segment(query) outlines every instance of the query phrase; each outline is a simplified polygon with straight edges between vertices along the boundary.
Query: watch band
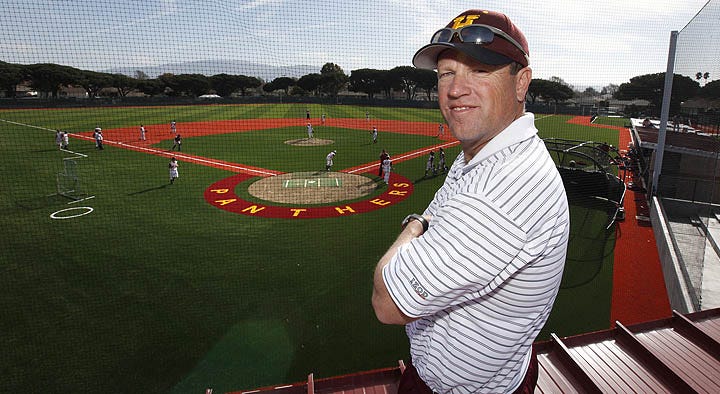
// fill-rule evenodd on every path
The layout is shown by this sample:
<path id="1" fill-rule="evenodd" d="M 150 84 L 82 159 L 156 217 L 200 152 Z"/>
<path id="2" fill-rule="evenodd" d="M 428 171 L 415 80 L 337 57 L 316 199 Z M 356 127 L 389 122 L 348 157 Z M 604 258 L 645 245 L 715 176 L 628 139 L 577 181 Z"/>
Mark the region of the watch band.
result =
<path id="1" fill-rule="evenodd" d="M 404 218 L 401 225 L 403 229 L 404 229 L 411 220 L 416 220 L 422 224 L 423 228 L 423 233 L 427 231 L 429 227 L 429 222 L 421 215 L 414 213 L 411 214 Z"/>

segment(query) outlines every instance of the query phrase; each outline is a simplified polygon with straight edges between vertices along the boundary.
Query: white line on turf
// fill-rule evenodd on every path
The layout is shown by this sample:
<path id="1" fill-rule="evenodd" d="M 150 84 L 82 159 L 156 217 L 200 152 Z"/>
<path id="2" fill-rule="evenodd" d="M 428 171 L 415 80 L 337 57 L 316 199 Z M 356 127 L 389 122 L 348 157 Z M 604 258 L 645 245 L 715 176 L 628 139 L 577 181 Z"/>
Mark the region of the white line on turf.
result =
<path id="1" fill-rule="evenodd" d="M 433 146 L 409 153 L 398 156 L 392 158 L 393 161 L 400 161 L 417 157 L 421 156 L 429 152 L 437 149 L 441 147 L 444 148 L 450 147 L 458 144 L 458 141 L 453 141 L 442 144 Z M 347 172 L 350 173 L 363 173 L 372 168 L 378 165 L 377 164 L 373 164 L 357 168 Z"/>

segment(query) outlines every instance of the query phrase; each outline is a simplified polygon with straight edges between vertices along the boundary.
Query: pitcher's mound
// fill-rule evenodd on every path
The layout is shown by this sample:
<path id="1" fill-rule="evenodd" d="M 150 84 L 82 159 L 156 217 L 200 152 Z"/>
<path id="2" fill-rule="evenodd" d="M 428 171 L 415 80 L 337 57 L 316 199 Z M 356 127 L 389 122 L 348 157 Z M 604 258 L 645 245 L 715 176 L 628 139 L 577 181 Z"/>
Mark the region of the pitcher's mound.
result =
<path id="1" fill-rule="evenodd" d="M 360 198 L 370 194 L 377 188 L 377 184 L 371 179 L 363 176 L 338 172 L 316 171 L 318 172 L 301 172 L 285 174 L 264 178 L 255 182 L 248 188 L 248 192 L 253 196 L 264 200 L 278 203 L 301 204 L 318 204 L 329 203 Z"/>
<path id="2" fill-rule="evenodd" d="M 290 145 L 297 146 L 312 146 L 329 145 L 334 143 L 333 140 L 314 138 L 304 138 L 300 139 L 288 140 L 283 143 Z"/>

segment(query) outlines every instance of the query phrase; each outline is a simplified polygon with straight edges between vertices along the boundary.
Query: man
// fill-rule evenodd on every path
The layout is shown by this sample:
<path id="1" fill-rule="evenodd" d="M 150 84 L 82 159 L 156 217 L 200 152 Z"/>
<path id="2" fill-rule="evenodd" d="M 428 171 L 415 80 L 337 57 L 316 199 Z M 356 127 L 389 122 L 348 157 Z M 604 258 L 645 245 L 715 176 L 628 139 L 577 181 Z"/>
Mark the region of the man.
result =
<path id="1" fill-rule="evenodd" d="M 62 138 L 62 132 L 60 129 L 56 129 L 55 142 L 59 149 L 63 149 L 62 143 L 63 145 Z"/>
<path id="2" fill-rule="evenodd" d="M 62 144 L 61 149 L 67 150 L 68 149 L 69 141 L 69 136 L 67 131 L 62 131 Z"/>
<path id="3" fill-rule="evenodd" d="M 378 176 L 382 176 L 383 168 L 383 163 L 385 159 L 390 159 L 390 156 L 385 149 L 383 149 L 379 157 L 379 171 Z"/>
<path id="4" fill-rule="evenodd" d="M 383 173 L 383 178 L 386 185 L 389 185 L 389 181 L 392 168 L 392 163 L 388 155 L 388 158 L 384 159 L 381 166 Z"/>
<path id="5" fill-rule="evenodd" d="M 531 345 L 548 318 L 560 285 L 567 249 L 569 222 L 567 199 L 561 178 L 534 125 L 534 114 L 524 112 L 524 101 L 532 76 L 529 66 L 528 45 L 523 33 L 502 13 L 471 9 L 463 13 L 434 35 L 432 41 L 415 54 L 413 64 L 418 68 L 437 69 L 439 106 L 453 136 L 460 141 L 462 150 L 450 168 L 444 183 L 422 215 L 411 214 L 403 222 L 402 232 L 378 263 L 375 271 L 372 302 L 377 318 L 385 324 L 405 324 L 412 358 L 400 381 L 399 392 L 446 393 L 532 393 L 537 382 L 537 361 Z"/>
<path id="6" fill-rule="evenodd" d="M 329 171 L 333 165 L 333 161 L 336 154 L 336 150 L 332 150 L 326 157 L 326 171 Z"/>
<path id="7" fill-rule="evenodd" d="M 376 143 L 377 141 L 378 135 L 378 131 L 376 126 L 374 126 L 372 132 L 372 137 L 373 143 Z"/>
<path id="8" fill-rule="evenodd" d="M 307 129 L 308 139 L 312 139 L 314 137 L 314 133 L 313 128 L 311 123 L 307 123 Z"/>
<path id="9" fill-rule="evenodd" d="M 168 168 L 169 168 L 170 184 L 173 184 L 175 180 L 179 177 L 179 171 L 178 169 L 179 165 L 175 157 L 172 157 L 169 163 Z"/>
<path id="10" fill-rule="evenodd" d="M 96 144 L 96 149 L 103 150 L 104 150 L 103 143 L 103 139 L 102 130 L 100 127 L 96 127 L 94 132 L 94 136 Z"/>
<path id="11" fill-rule="evenodd" d="M 141 141 L 145 141 L 146 139 L 146 130 L 144 126 L 144 125 L 141 124 L 140 127 L 140 139 Z"/>
<path id="12" fill-rule="evenodd" d="M 429 173 L 436 175 L 436 168 L 434 164 L 435 157 L 435 153 L 432 151 L 430 151 L 426 164 L 426 168 L 425 172 L 424 177 L 428 176 Z"/>
<path id="13" fill-rule="evenodd" d="M 437 170 L 442 170 L 440 171 L 445 172 L 449 169 L 448 168 L 446 164 L 446 157 L 444 149 L 441 146 L 438 151 L 439 161 L 437 168 Z"/>
<path id="14" fill-rule="evenodd" d="M 174 138 L 173 143 L 171 150 L 175 150 L 176 146 L 178 149 L 178 151 L 181 151 L 182 142 L 182 138 L 180 133 L 176 134 Z"/>

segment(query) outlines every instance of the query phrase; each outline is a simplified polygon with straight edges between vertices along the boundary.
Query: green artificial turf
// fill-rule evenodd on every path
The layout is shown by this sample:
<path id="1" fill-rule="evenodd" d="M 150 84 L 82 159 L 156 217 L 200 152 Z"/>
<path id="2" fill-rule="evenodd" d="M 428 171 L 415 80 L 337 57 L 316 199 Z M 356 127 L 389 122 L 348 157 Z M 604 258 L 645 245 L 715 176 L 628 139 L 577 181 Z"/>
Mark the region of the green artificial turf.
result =
<path id="1" fill-rule="evenodd" d="M 307 107 L 313 116 L 364 118 L 367 110 L 373 118 L 437 122 L 441 119 L 437 110 L 317 105 L 210 105 L 185 107 L 96 108 L 0 111 L 0 118 L 36 127 L 1 122 L 0 223 L 4 234 L 0 239 L 0 298 L 2 337 L 0 341 L 0 392 L 200 392 L 209 386 L 220 392 L 301 381 L 312 371 L 318 378 L 396 365 L 398 359 L 407 358 L 407 342 L 403 327 L 382 325 L 376 321 L 370 302 L 372 275 L 376 263 L 398 233 L 400 220 L 410 212 L 421 212 L 444 180 L 442 175 L 424 179 L 425 157 L 396 163 L 394 170 L 416 183 L 413 196 L 388 208 L 357 215 L 328 219 L 290 220 L 249 217 L 220 210 L 204 201 L 203 192 L 210 185 L 233 174 L 219 169 L 182 162 L 178 182 L 168 185 L 167 158 L 107 146 L 98 152 L 91 141 L 71 139 L 71 150 L 89 156 L 76 158 L 84 194 L 94 197 L 78 203 L 55 195 L 55 178 L 64 158 L 76 156 L 56 149 L 53 128 L 87 132 L 97 125 L 107 129 L 148 124 L 252 118 L 303 118 Z M 614 236 L 604 230 L 608 214 L 588 203 L 571 201 L 572 237 L 564 280 L 553 314 L 541 338 L 555 332 L 562 336 L 608 328 Z M 186 139 L 183 152 L 283 171 L 302 171 L 323 166 L 328 147 L 303 149 L 282 144 L 290 136 L 304 137 L 304 128 L 284 128 Z M 377 160 L 379 146 L 370 146 L 368 131 L 322 128 L 338 147 L 337 169 Z M 617 131 L 565 124 L 569 117 L 553 116 L 537 120 L 542 136 L 617 142 Z M 438 143 L 438 139 L 423 136 L 382 133 L 382 145 L 395 154 Z M 62 211 L 76 218 L 54 220 L 49 215 Z M 459 147 L 447 148 L 448 163 L 459 153 Z"/>

